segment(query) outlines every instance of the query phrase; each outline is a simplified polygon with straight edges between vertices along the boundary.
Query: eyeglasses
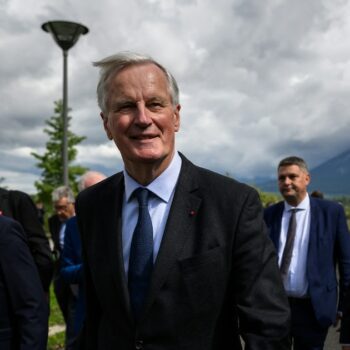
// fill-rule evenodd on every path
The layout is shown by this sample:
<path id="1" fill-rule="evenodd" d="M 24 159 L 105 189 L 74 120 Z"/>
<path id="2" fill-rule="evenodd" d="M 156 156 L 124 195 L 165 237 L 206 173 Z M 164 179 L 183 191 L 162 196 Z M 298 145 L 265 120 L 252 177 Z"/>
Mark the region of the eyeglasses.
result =
<path id="1" fill-rule="evenodd" d="M 64 205 L 54 205 L 54 209 L 57 211 L 66 211 L 72 203 L 68 203 Z"/>

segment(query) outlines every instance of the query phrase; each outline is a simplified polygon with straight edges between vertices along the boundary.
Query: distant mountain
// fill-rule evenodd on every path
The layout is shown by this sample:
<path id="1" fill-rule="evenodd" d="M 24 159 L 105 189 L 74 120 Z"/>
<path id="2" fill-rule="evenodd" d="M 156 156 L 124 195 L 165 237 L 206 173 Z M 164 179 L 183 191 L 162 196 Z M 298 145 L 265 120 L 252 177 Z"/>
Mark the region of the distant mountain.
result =
<path id="1" fill-rule="evenodd" d="M 311 182 L 309 186 L 309 191 L 318 190 L 329 196 L 336 195 L 350 195 L 350 149 L 310 170 L 311 176 Z M 262 191 L 269 192 L 278 192 L 277 184 L 276 180 L 271 180 L 258 184 L 258 186 Z"/>

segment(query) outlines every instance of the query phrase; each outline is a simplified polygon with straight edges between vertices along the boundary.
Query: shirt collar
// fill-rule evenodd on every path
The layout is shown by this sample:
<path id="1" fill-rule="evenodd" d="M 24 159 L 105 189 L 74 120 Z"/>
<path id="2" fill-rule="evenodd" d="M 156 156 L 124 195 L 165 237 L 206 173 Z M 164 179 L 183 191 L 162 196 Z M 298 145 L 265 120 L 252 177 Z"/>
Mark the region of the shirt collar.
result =
<path id="1" fill-rule="evenodd" d="M 156 195 L 165 202 L 168 202 L 176 185 L 179 175 L 181 168 L 182 161 L 177 151 L 176 150 L 174 156 L 168 167 L 155 179 L 151 183 L 146 186 L 143 186 L 134 180 L 127 172 L 124 167 L 123 174 L 124 172 L 125 189 L 126 201 L 129 201 L 132 194 L 136 188 L 140 187 L 144 187 L 148 189 Z"/>
<path id="2" fill-rule="evenodd" d="M 308 210 L 310 206 L 310 199 L 308 193 L 306 193 L 306 195 L 304 199 L 300 202 L 298 206 L 295 207 L 290 205 L 285 201 L 284 202 L 284 210 L 288 212 L 289 211 L 292 209 L 304 210 Z"/>

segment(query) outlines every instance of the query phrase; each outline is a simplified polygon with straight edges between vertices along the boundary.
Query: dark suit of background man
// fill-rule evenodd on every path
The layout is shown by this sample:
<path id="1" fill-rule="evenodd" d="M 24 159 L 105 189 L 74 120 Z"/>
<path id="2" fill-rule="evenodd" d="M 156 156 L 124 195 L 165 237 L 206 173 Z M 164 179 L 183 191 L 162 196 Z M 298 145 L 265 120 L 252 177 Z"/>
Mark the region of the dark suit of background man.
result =
<path id="1" fill-rule="evenodd" d="M 0 215 L 11 217 L 21 224 L 27 237 L 30 250 L 38 270 L 43 287 L 46 293 L 48 293 L 53 273 L 53 264 L 51 251 L 48 239 L 42 226 L 39 220 L 36 207 L 29 195 L 24 192 L 0 188 Z"/>
<path id="2" fill-rule="evenodd" d="M 68 326 L 70 323 L 69 319 L 73 317 L 70 311 L 70 307 L 72 303 L 73 297 L 69 284 L 65 282 L 60 273 L 61 262 L 61 258 L 64 242 L 64 237 L 66 222 L 69 218 L 75 215 L 74 203 L 75 201 L 74 195 L 71 189 L 66 186 L 61 186 L 52 191 L 52 201 L 56 214 L 49 218 L 49 228 L 52 238 L 54 244 L 54 248 L 57 259 L 55 266 L 54 278 L 53 282 L 55 295 L 67 326 L 66 331 L 66 342 L 68 343 L 73 336 L 73 333 Z"/>
<path id="3" fill-rule="evenodd" d="M 26 236 L 20 224 L 12 219 L 4 216 L 0 216 L 0 350 L 46 350 L 47 337 L 48 331 L 48 304 L 46 300 L 37 269 L 29 249 Z"/>
<path id="4" fill-rule="evenodd" d="M 291 209 L 296 209 L 296 231 L 290 264 L 284 280 L 284 285 L 289 298 L 292 315 L 292 330 L 291 334 L 294 340 L 294 350 L 322 349 L 330 325 L 335 324 L 337 319 L 337 288 L 336 263 L 339 263 L 340 281 L 340 288 L 338 309 L 341 313 L 345 290 L 350 280 L 350 239 L 345 214 L 342 206 L 337 203 L 317 198 L 310 197 L 307 192 L 307 187 L 310 182 L 310 175 L 305 161 L 298 157 L 287 157 L 280 162 L 278 168 L 278 183 L 280 191 L 285 200 L 265 209 L 265 220 L 270 230 L 270 234 L 278 252 L 280 265 L 286 242 L 289 219 L 291 215 Z"/>
<path id="5" fill-rule="evenodd" d="M 262 208 L 256 191 L 233 180 L 194 165 L 175 150 L 175 134 L 180 128 L 180 107 L 176 82 L 167 70 L 149 57 L 131 53 L 121 53 L 96 63 L 101 69 L 98 96 L 102 120 L 108 138 L 114 141 L 122 156 L 125 167 L 123 171 L 81 192 L 76 203 L 77 216 L 82 242 L 86 280 L 87 315 L 85 333 L 86 349 L 149 349 L 204 350 L 241 349 L 238 334 L 240 332 L 250 350 L 273 349 L 289 349 L 289 307 L 278 270 L 276 255 L 264 225 Z M 151 263 L 135 279 L 135 270 L 145 254 Z M 138 187 L 149 189 L 148 207 L 140 198 L 140 209 L 137 197 L 148 192 L 144 190 L 133 192 Z M 151 232 L 152 243 L 133 244 L 137 238 L 144 238 Z M 134 250 L 142 247 L 143 251 L 138 256 Z M 142 274 L 146 271 L 150 274 L 150 279 Z"/>

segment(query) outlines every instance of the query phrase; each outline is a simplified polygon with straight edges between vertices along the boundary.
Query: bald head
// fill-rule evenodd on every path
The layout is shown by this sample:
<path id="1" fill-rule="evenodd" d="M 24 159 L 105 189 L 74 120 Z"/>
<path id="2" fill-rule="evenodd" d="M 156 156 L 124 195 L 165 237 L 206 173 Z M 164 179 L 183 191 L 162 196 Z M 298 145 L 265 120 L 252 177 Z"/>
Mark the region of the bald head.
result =
<path id="1" fill-rule="evenodd" d="M 105 175 L 99 172 L 95 171 L 89 171 L 82 175 L 78 185 L 79 191 L 81 191 L 88 187 L 89 187 L 105 179 L 106 177 Z"/>

